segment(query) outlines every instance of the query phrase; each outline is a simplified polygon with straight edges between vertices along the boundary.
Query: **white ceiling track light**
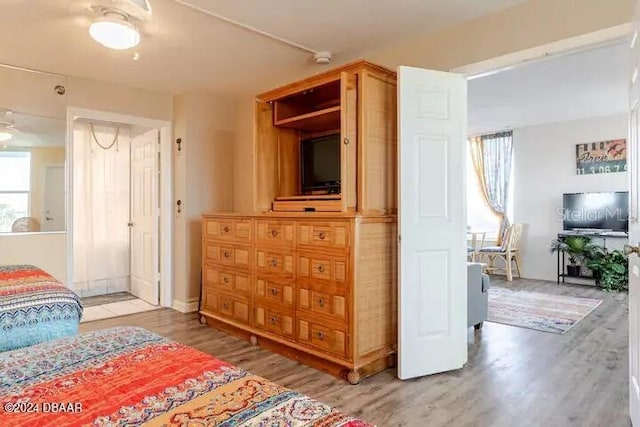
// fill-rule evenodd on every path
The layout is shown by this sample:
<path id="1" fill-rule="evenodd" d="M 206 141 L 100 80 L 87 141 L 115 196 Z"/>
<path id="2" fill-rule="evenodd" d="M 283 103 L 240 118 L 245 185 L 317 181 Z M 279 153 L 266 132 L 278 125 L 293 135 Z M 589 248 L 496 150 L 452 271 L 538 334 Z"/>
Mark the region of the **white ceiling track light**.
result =
<path id="1" fill-rule="evenodd" d="M 90 22 L 89 33 L 94 40 L 105 47 L 116 50 L 125 50 L 137 46 L 141 40 L 141 33 L 152 33 L 151 22 L 151 8 L 148 0 L 73 0 L 69 7 L 70 12 L 78 17 L 80 22 Z"/>

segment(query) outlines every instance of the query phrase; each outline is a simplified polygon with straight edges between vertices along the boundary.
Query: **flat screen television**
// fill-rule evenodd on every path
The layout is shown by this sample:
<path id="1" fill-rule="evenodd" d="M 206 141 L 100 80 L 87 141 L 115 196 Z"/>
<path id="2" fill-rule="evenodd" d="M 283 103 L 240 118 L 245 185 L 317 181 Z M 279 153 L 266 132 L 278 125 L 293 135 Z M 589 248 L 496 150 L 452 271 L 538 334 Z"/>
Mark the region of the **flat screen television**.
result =
<path id="1" fill-rule="evenodd" d="M 628 192 L 595 192 L 593 193 L 571 193 L 563 195 L 563 226 L 565 230 L 589 229 L 623 232 L 628 232 Z"/>
<path id="2" fill-rule="evenodd" d="M 323 193 L 334 194 L 340 193 L 340 176 L 341 172 L 340 151 L 340 134 L 334 134 L 325 136 L 306 139 L 302 140 L 300 152 L 301 159 L 300 163 L 301 167 L 302 189 L 303 194 Z"/>

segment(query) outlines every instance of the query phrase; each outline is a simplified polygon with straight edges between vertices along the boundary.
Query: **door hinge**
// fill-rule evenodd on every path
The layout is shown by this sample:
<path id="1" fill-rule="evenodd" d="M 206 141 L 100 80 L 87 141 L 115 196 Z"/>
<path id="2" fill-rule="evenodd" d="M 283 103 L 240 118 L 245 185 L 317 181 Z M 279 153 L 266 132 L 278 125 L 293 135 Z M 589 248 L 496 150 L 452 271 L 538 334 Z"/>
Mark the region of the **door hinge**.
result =
<path id="1" fill-rule="evenodd" d="M 134 223 L 132 222 L 128 222 L 127 226 L 129 227 L 133 227 L 134 225 Z"/>

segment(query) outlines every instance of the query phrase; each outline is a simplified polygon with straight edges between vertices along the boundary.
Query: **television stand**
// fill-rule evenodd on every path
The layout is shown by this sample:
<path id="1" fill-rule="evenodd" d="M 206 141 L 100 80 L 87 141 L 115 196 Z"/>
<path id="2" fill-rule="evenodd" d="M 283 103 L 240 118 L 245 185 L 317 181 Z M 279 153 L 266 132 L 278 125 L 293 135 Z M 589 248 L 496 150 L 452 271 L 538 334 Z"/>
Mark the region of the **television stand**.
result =
<path id="1" fill-rule="evenodd" d="M 592 242 L 600 245 L 607 249 L 621 249 L 627 243 L 628 237 L 628 233 L 600 229 L 596 230 L 592 229 L 588 230 L 568 230 L 558 233 L 557 237 L 560 240 L 570 236 L 580 236 L 592 238 Z M 564 283 L 579 285 L 594 285 L 595 278 L 591 275 L 583 272 L 578 276 L 573 276 L 565 273 L 566 261 L 565 253 L 557 252 L 557 284 Z"/>
<path id="2" fill-rule="evenodd" d="M 340 212 L 342 209 L 342 198 L 341 194 L 324 194 L 322 195 L 312 195 L 286 196 L 276 197 L 271 208 L 275 212 Z"/>

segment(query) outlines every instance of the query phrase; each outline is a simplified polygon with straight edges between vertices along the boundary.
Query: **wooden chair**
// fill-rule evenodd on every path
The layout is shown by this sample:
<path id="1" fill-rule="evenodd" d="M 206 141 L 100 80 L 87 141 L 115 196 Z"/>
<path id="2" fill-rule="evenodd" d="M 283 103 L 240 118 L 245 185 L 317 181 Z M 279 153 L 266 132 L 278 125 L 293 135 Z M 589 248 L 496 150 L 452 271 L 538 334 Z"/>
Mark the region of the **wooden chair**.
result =
<path id="1" fill-rule="evenodd" d="M 504 233 L 501 246 L 488 246 L 479 249 L 476 253 L 481 262 L 486 256 L 489 261 L 486 271 L 492 274 L 496 272 L 505 272 L 508 281 L 513 281 L 513 265 L 515 264 L 516 271 L 519 279 L 521 276 L 520 263 L 520 259 L 518 247 L 519 241 L 521 237 L 523 228 L 522 224 L 513 224 L 508 226 Z M 497 267 L 495 264 L 496 257 L 505 262 L 505 267 Z"/>
<path id="2" fill-rule="evenodd" d="M 36 218 L 30 217 L 22 217 L 15 220 L 12 225 L 11 232 L 36 232 L 40 231 L 40 224 Z"/>

